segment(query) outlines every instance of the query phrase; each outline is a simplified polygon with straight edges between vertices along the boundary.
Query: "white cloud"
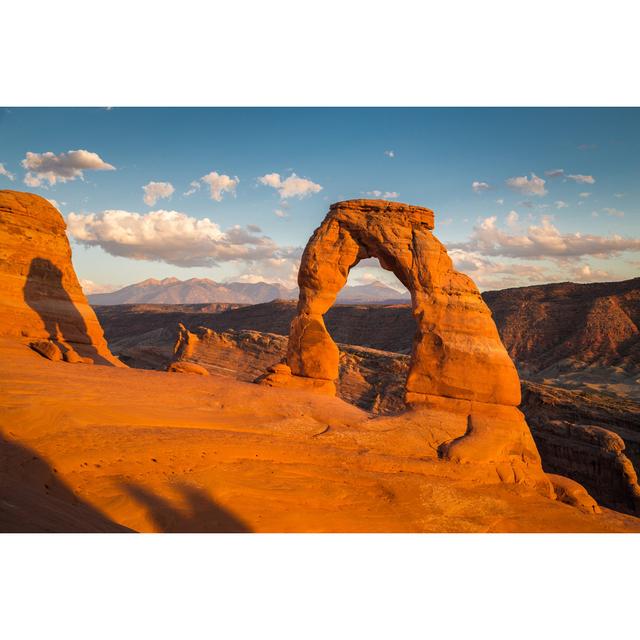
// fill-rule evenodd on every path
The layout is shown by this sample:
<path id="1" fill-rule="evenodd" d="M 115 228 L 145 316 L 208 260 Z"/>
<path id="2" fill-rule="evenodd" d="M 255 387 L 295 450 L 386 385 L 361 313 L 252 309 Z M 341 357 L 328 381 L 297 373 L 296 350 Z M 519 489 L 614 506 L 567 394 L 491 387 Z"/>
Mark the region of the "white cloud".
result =
<path id="1" fill-rule="evenodd" d="M 545 187 L 545 180 L 532 173 L 530 179 L 525 176 L 513 177 L 506 180 L 506 184 L 512 189 L 522 194 L 527 195 L 543 196 L 547 194 Z"/>
<path id="2" fill-rule="evenodd" d="M 500 198 L 496 200 L 496 202 L 497 204 L 502 205 L 504 204 L 504 199 L 502 198 Z"/>
<path id="3" fill-rule="evenodd" d="M 283 180 L 279 173 L 270 173 L 258 178 L 258 181 L 263 185 L 268 186 L 277 190 L 281 199 L 285 200 L 292 197 L 303 198 L 318 192 L 322 190 L 322 186 L 308 179 L 299 177 L 294 172 L 290 176 Z"/>
<path id="4" fill-rule="evenodd" d="M 190 187 L 187 191 L 182 194 L 185 196 L 189 196 L 193 194 L 200 189 L 200 182 L 196 180 L 190 182 Z"/>
<path id="5" fill-rule="evenodd" d="M 393 199 L 398 197 L 400 193 L 393 191 L 388 191 L 372 190 L 374 191 L 369 191 L 364 194 L 376 198 L 389 199 Z"/>
<path id="6" fill-rule="evenodd" d="M 11 182 L 15 179 L 15 175 L 7 170 L 2 162 L 1 164 L 0 162 L 0 176 L 4 176 L 8 178 Z"/>
<path id="7" fill-rule="evenodd" d="M 248 265 L 246 269 L 235 275 L 229 277 L 227 281 L 256 283 L 257 282 L 266 282 L 280 284 L 288 288 L 295 288 L 297 285 L 297 281 L 300 259 L 300 252 L 297 251 L 285 257 L 278 257 L 268 258 L 251 265 Z"/>
<path id="8" fill-rule="evenodd" d="M 567 203 L 561 200 L 558 200 L 554 202 L 554 207 L 555 205 L 556 209 L 568 208 L 569 206 Z"/>
<path id="9" fill-rule="evenodd" d="M 215 170 L 201 178 L 201 181 L 209 186 L 211 198 L 219 203 L 223 198 L 223 193 L 228 192 L 234 194 L 237 186 L 239 183 L 239 179 L 237 176 L 233 178 L 227 175 L 219 174 Z"/>
<path id="10" fill-rule="evenodd" d="M 513 227 L 517 225 L 519 218 L 518 214 L 514 209 L 507 214 L 506 219 L 508 226 Z"/>
<path id="11" fill-rule="evenodd" d="M 224 231 L 214 222 L 207 218 L 199 219 L 177 211 L 158 210 L 143 214 L 119 210 L 107 210 L 100 213 L 80 214 L 70 213 L 68 217 L 68 229 L 71 236 L 79 243 L 88 246 L 98 246 L 111 255 L 141 260 L 161 261 L 183 267 L 196 266 L 212 266 L 221 262 L 241 260 L 248 261 L 276 257 L 283 251 L 267 236 L 257 234 L 255 226 L 241 227 L 237 225 Z"/>
<path id="12" fill-rule="evenodd" d="M 96 283 L 90 280 L 84 279 L 80 279 L 79 281 L 82 288 L 84 294 L 87 295 L 102 293 L 108 293 L 114 291 L 118 289 L 118 287 L 113 285 Z"/>
<path id="13" fill-rule="evenodd" d="M 585 199 L 591 196 L 591 192 L 580 192 L 579 195 L 579 197 Z"/>
<path id="14" fill-rule="evenodd" d="M 587 264 L 579 265 L 570 270 L 571 278 L 572 280 L 580 282 L 592 282 L 600 280 L 606 280 L 611 278 L 611 274 L 609 272 L 602 270 L 594 270 Z"/>
<path id="15" fill-rule="evenodd" d="M 115 170 L 115 167 L 107 163 L 96 153 L 85 150 L 72 150 L 57 155 L 52 152 L 38 153 L 28 152 L 21 164 L 28 171 L 24 179 L 25 184 L 32 187 L 39 187 L 46 181 L 51 186 L 59 182 L 63 183 L 78 178 L 83 179 L 83 171 L 88 170 Z"/>
<path id="16" fill-rule="evenodd" d="M 532 258 L 571 259 L 587 256 L 610 257 L 625 251 L 640 251 L 640 238 L 622 237 L 618 235 L 602 236 L 578 233 L 561 233 L 552 223 L 548 216 L 543 216 L 540 225 L 530 225 L 524 235 L 515 235 L 498 228 L 496 215 L 484 219 L 474 227 L 471 237 L 467 242 L 450 244 L 450 248 L 482 253 L 491 256 L 501 256 L 513 258 Z"/>
<path id="17" fill-rule="evenodd" d="M 385 150 L 384 153 L 387 157 L 392 158 L 396 157 L 395 156 L 395 151 L 391 150 Z"/>
<path id="18" fill-rule="evenodd" d="M 275 209 L 274 212 L 275 215 L 280 218 L 284 218 L 288 217 L 288 215 L 285 210 L 278 208 L 280 209 Z"/>
<path id="19" fill-rule="evenodd" d="M 579 282 L 589 282 L 610 279 L 612 275 L 605 271 L 592 269 L 588 264 L 569 264 L 565 262 L 555 267 L 548 267 L 540 263 L 512 262 L 499 262 L 475 252 L 470 252 L 459 249 L 454 249 L 448 252 L 457 269 L 471 277 L 482 290 L 497 289 L 571 280 Z"/>
<path id="20" fill-rule="evenodd" d="M 621 218 L 625 216 L 624 212 L 614 208 L 603 208 L 603 210 L 607 215 Z"/>
<path id="21" fill-rule="evenodd" d="M 57 209 L 59 209 L 59 205 L 57 201 L 55 199 L 47 198 L 47 199 L 50 203 L 53 206 Z"/>
<path id="22" fill-rule="evenodd" d="M 577 183 L 584 184 L 595 184 L 595 178 L 590 175 L 574 174 L 565 176 L 569 179 Z"/>
<path id="23" fill-rule="evenodd" d="M 476 193 L 480 193 L 482 192 L 490 189 L 490 185 L 486 182 L 478 181 L 473 181 L 472 184 L 472 190 Z"/>
<path id="24" fill-rule="evenodd" d="M 565 175 L 565 173 L 563 169 L 554 169 L 552 170 L 548 170 L 544 172 L 545 176 L 552 178 L 561 177 Z"/>
<path id="25" fill-rule="evenodd" d="M 175 190 L 172 184 L 168 182 L 154 182 L 152 181 L 143 187 L 144 195 L 143 199 L 145 204 L 152 206 L 156 204 L 157 200 L 170 197 L 174 192 Z"/>

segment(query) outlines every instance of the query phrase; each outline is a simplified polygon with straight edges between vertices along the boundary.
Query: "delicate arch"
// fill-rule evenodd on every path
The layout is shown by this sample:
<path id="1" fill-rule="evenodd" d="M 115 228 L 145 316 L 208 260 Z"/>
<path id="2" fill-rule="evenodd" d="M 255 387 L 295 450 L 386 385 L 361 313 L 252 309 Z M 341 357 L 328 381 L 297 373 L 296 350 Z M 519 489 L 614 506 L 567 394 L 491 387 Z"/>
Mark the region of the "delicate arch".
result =
<path id="1" fill-rule="evenodd" d="M 467 276 L 455 270 L 445 248 L 433 235 L 434 213 L 426 208 L 379 200 L 351 200 L 332 204 L 328 214 L 308 243 L 302 257 L 298 277 L 300 293 L 296 316 L 291 324 L 286 365 L 272 372 L 264 382 L 303 388 L 307 387 L 335 395 L 335 381 L 338 376 L 339 350 L 325 327 L 323 316 L 333 304 L 339 291 L 346 283 L 350 269 L 364 258 L 376 257 L 384 269 L 392 271 L 411 293 L 413 313 L 417 327 L 413 343 L 411 363 L 406 385 L 406 398 L 409 403 L 427 401 L 430 395 L 488 403 L 516 406 L 520 403 L 520 385 L 516 370 L 500 339 L 490 312 L 473 281 Z"/>

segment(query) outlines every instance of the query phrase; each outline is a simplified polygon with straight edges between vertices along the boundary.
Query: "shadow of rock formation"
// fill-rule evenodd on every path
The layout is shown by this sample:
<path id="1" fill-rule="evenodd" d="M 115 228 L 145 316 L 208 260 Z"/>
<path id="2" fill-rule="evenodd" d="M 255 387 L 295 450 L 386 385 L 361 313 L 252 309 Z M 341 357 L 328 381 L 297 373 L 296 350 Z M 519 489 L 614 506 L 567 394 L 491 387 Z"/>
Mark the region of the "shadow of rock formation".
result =
<path id="1" fill-rule="evenodd" d="M 182 533 L 248 533 L 252 530 L 241 520 L 219 505 L 210 497 L 206 491 L 185 483 L 179 483 L 172 485 L 181 495 L 187 506 L 187 510 L 179 508 L 163 497 L 157 495 L 138 484 L 130 482 L 124 482 L 120 486 L 136 500 L 147 508 L 149 515 L 159 530 L 163 532 Z"/>
<path id="2" fill-rule="evenodd" d="M 5 436 L 0 431 L 0 533 L 69 533 L 130 532 L 131 530 L 114 522 L 94 507 L 78 498 L 68 486 L 59 478 L 55 469 L 35 451 Z"/>
<path id="3" fill-rule="evenodd" d="M 24 289 L 24 297 L 26 304 L 39 315 L 43 322 L 50 339 L 60 348 L 63 353 L 69 350 L 70 346 L 81 345 L 82 355 L 89 357 L 97 364 L 112 365 L 109 361 L 99 354 L 88 332 L 84 318 L 78 310 L 71 297 L 64 287 L 62 280 L 63 272 L 49 260 L 41 258 L 35 258 L 31 261 L 29 271 Z"/>

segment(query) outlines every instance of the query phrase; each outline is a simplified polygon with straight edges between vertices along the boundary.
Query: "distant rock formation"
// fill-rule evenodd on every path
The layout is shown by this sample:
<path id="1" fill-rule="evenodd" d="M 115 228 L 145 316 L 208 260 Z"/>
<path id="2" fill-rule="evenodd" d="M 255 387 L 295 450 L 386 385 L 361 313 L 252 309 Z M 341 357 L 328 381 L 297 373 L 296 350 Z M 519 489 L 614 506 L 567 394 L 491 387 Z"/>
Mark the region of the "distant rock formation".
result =
<path id="1" fill-rule="evenodd" d="M 411 294 L 413 315 L 416 323 L 410 367 L 406 383 L 406 401 L 432 413 L 443 412 L 459 417 L 466 428 L 460 435 L 439 445 L 441 457 L 457 462 L 494 465 L 502 482 L 531 482 L 550 486 L 543 474 L 539 455 L 523 416 L 517 409 L 521 398 L 518 374 L 501 341 L 490 312 L 472 280 L 454 269 L 444 247 L 431 232 L 434 227 L 434 213 L 426 208 L 377 200 L 351 200 L 331 205 L 330 211 L 305 248 L 298 275 L 300 293 L 297 312 L 290 329 L 286 362 L 292 375 L 271 372 L 262 379 L 262 383 L 297 388 L 305 384 L 314 391 L 320 386 L 323 393 L 334 393 L 339 371 L 339 350 L 326 328 L 323 317 L 346 282 L 351 268 L 363 259 L 376 257 L 383 268 L 393 272 Z"/>
<path id="2" fill-rule="evenodd" d="M 0 191 L 0 335 L 16 337 L 25 342 L 51 341 L 62 353 L 67 362 L 80 362 L 88 358 L 97 364 L 124 366 L 108 349 L 99 321 L 83 294 L 72 265 L 70 245 L 65 234 L 66 225 L 60 213 L 45 199 L 37 195 L 12 191 Z M 40 351 L 46 350 L 40 342 Z M 55 350 L 49 348 L 49 353 L 54 354 Z"/>
<path id="3" fill-rule="evenodd" d="M 568 283 L 551 284 L 487 292 L 483 295 L 493 313 L 504 343 L 518 366 L 521 376 L 531 379 L 562 379 L 564 385 L 577 388 L 586 384 L 599 386 L 613 393 L 622 392 L 640 398 L 640 277 L 626 281 L 584 284 Z"/>
<path id="4" fill-rule="evenodd" d="M 290 367 L 281 363 L 286 359 L 287 340 L 284 336 L 248 330 L 217 332 L 201 326 L 190 331 L 180 323 L 174 349 L 174 360 L 167 369 L 173 370 L 180 365 L 196 364 L 203 367 L 212 374 L 232 377 L 239 380 L 250 382 L 263 377 L 263 372 L 268 371 L 267 376 L 271 380 L 275 377 L 291 375 Z M 337 382 L 337 395 L 344 400 L 375 414 L 390 414 L 405 410 L 404 386 L 409 364 L 409 356 L 396 354 L 352 345 L 339 344 L 339 378 Z M 322 380 L 316 390 L 322 391 Z M 298 388 L 304 388 L 305 384 L 303 380 Z M 141 357 L 146 361 L 144 350 Z"/>

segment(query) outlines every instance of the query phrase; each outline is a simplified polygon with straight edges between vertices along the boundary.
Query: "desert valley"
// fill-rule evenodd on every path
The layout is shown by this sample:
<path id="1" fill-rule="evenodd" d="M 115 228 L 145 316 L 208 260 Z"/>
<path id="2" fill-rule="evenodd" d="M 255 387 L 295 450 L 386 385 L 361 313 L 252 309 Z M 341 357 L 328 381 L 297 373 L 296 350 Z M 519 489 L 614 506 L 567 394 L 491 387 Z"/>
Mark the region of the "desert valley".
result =
<path id="1" fill-rule="evenodd" d="M 600 284 L 555 284 L 480 293 L 471 280 L 453 268 L 444 248 L 433 235 L 434 215 L 429 209 L 380 200 L 353 200 L 334 204 L 305 249 L 295 293 L 269 284 L 234 289 L 195 303 L 179 281 L 151 282 L 108 295 L 85 298 L 74 271 L 63 218 L 47 200 L 32 194 L 4 190 L 0 194 L 0 428 L 0 527 L 1 531 L 340 532 L 640 531 L 640 490 L 636 474 L 640 459 L 640 279 Z M 343 288 L 352 265 L 374 256 L 411 291 L 411 298 L 380 286 Z M 131 300 L 131 290 L 151 289 L 156 293 Z M 163 299 L 160 289 L 183 287 Z"/>

